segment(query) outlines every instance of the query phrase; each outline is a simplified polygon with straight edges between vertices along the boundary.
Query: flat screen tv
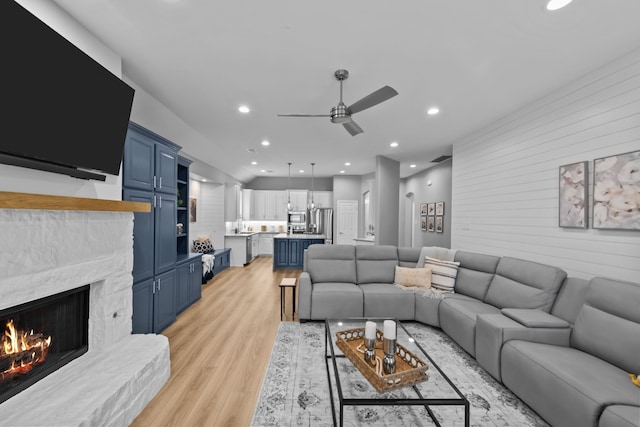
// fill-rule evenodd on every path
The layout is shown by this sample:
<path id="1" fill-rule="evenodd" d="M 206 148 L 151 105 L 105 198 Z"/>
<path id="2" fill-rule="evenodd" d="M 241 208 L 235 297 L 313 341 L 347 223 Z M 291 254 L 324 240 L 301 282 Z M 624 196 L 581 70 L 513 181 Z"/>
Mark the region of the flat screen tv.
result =
<path id="1" fill-rule="evenodd" d="M 0 102 L 2 106 L 0 142 L 0 162 L 20 166 L 60 173 L 80 178 L 105 180 L 105 176 L 95 171 L 118 175 L 122 158 L 134 93 L 132 88 L 13 0 L 0 0 L 0 39 L 2 62 L 0 69 Z"/>

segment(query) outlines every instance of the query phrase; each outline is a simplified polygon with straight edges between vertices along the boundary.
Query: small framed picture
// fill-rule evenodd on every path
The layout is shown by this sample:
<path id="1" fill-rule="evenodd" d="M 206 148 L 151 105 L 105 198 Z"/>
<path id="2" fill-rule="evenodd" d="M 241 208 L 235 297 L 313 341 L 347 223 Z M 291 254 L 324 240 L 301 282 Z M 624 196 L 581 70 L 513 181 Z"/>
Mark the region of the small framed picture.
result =
<path id="1" fill-rule="evenodd" d="M 442 233 L 443 231 L 443 216 L 436 216 L 435 219 L 435 231 L 438 233 Z"/>
<path id="2" fill-rule="evenodd" d="M 427 229 L 427 216 L 422 216 L 420 217 L 421 231 L 426 231 Z"/>
<path id="3" fill-rule="evenodd" d="M 439 202 L 435 203 L 435 215 L 440 216 L 444 215 L 444 202 Z"/>
<path id="4" fill-rule="evenodd" d="M 422 203 L 421 205 L 420 203 L 420 215 L 427 215 L 427 205 L 426 203 Z"/>
<path id="5" fill-rule="evenodd" d="M 559 227 L 578 228 L 587 228 L 588 224 L 587 210 L 588 194 L 588 161 L 584 161 L 571 164 L 559 166 Z"/>
<path id="6" fill-rule="evenodd" d="M 431 216 L 427 217 L 427 231 L 432 232 L 434 232 L 435 228 L 435 218 L 434 216 Z"/>
<path id="7" fill-rule="evenodd" d="M 435 203 L 428 203 L 427 208 L 427 215 L 435 215 Z"/>

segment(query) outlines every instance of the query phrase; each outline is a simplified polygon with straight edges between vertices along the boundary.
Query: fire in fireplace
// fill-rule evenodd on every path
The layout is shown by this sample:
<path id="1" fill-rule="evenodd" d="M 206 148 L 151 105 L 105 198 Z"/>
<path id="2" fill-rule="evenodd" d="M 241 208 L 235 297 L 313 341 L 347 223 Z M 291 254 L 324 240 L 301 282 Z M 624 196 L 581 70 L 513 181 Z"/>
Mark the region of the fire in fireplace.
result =
<path id="1" fill-rule="evenodd" d="M 89 285 L 0 311 L 0 325 L 5 325 L 5 331 L 0 340 L 0 403 L 8 399 L 71 361 L 87 351 L 88 347 Z"/>
<path id="2" fill-rule="evenodd" d="M 15 376 L 27 373 L 37 365 L 44 362 L 49 347 L 51 343 L 51 336 L 46 337 L 41 333 L 34 333 L 34 330 L 26 331 L 15 329 L 14 320 L 10 318 L 7 322 L 5 334 L 2 338 L 2 346 L 0 346 L 0 382 L 8 381 Z"/>

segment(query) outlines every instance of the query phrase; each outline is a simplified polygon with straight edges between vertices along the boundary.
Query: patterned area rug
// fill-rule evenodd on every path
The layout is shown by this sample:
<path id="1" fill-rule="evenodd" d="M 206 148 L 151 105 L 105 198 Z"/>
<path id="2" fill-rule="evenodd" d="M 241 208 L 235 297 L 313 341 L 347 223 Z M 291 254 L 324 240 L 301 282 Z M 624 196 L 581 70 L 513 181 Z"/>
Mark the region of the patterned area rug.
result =
<path id="1" fill-rule="evenodd" d="M 302 323 L 285 322 L 280 325 L 253 417 L 251 426 L 332 426 L 333 420 L 324 356 L 324 322 Z M 548 426 L 537 414 L 481 368 L 476 361 L 438 329 L 416 323 L 405 323 L 405 327 L 438 364 L 470 402 L 471 426 Z M 345 407 L 344 426 L 434 426 L 424 407 L 369 406 Z M 442 426 L 464 426 L 464 410 L 453 407 L 431 407 Z M 364 377 L 362 383 L 341 384 L 344 387 L 370 387 Z"/>

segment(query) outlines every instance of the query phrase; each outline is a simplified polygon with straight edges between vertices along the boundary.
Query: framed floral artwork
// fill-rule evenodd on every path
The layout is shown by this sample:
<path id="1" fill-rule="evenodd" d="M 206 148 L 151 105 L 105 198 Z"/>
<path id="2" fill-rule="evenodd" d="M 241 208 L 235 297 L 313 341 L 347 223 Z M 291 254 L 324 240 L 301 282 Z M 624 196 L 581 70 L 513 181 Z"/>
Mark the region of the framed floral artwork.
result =
<path id="1" fill-rule="evenodd" d="M 565 165 L 559 167 L 559 227 L 576 228 L 588 228 L 587 206 L 588 200 L 588 161 L 584 161 Z"/>
<path id="2" fill-rule="evenodd" d="M 422 216 L 420 217 L 421 231 L 426 231 L 427 229 L 427 216 Z"/>
<path id="3" fill-rule="evenodd" d="M 432 232 L 434 232 L 435 228 L 435 217 L 433 216 L 428 216 L 427 219 L 427 231 Z"/>
<path id="4" fill-rule="evenodd" d="M 631 152 L 597 159 L 594 160 L 593 216 L 593 228 L 600 229 L 640 230 L 640 151 Z"/>
<path id="5" fill-rule="evenodd" d="M 435 215 L 435 203 L 428 203 L 427 208 L 427 215 Z"/>
<path id="6" fill-rule="evenodd" d="M 435 214 L 436 216 L 440 216 L 444 215 L 444 202 L 438 202 L 436 203 L 435 204 Z"/>
<path id="7" fill-rule="evenodd" d="M 435 219 L 435 231 L 438 233 L 442 233 L 443 231 L 443 216 L 436 216 Z"/>
<path id="8" fill-rule="evenodd" d="M 420 205 L 420 215 L 427 215 L 427 203 L 423 203 L 421 204 Z"/>

